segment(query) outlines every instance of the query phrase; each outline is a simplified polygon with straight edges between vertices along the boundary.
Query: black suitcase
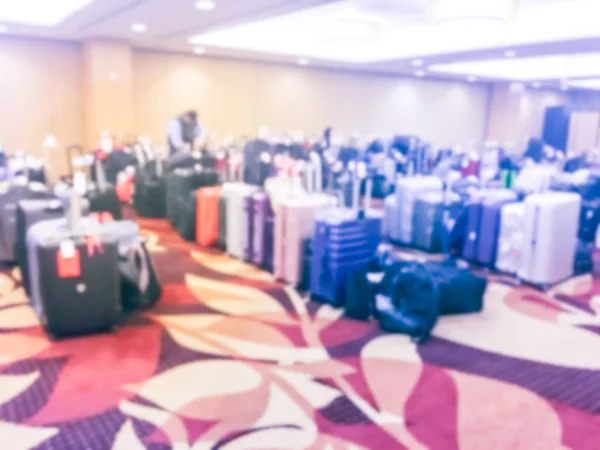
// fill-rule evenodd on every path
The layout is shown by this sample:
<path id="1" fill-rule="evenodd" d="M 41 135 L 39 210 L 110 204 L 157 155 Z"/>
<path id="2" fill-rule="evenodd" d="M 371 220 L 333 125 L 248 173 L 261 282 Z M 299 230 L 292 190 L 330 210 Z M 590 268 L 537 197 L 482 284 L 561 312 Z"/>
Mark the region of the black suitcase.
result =
<path id="1" fill-rule="evenodd" d="M 87 192 L 86 197 L 89 200 L 90 212 L 109 212 L 113 217 L 115 221 L 122 220 L 122 211 L 120 202 L 115 188 L 113 185 L 109 185 L 102 187 L 94 186 Z"/>
<path id="2" fill-rule="evenodd" d="M 203 169 L 200 165 L 192 169 L 178 169 L 167 175 L 167 216 L 172 226 L 177 230 L 181 227 L 185 227 L 185 222 L 190 220 L 190 209 L 185 207 L 190 200 L 190 193 L 202 187 L 214 186 L 219 184 L 219 176 L 216 170 L 212 169 Z M 195 217 L 194 220 L 194 228 L 195 226 Z"/>
<path id="3" fill-rule="evenodd" d="M 134 183 L 134 206 L 141 217 L 158 219 L 166 217 L 166 181 L 161 169 L 157 169 L 157 161 L 150 161 L 136 172 Z"/>
<path id="4" fill-rule="evenodd" d="M 178 209 L 181 212 L 177 222 L 177 226 L 176 230 L 181 237 L 190 242 L 195 242 L 196 238 L 197 202 L 198 190 L 193 191 L 186 197 L 177 198 L 176 201 L 179 202 Z"/>
<path id="5" fill-rule="evenodd" d="M 17 236 L 17 228 L 16 219 L 18 202 L 30 199 L 50 199 L 54 197 L 53 194 L 48 191 L 45 186 L 38 183 L 31 183 L 33 184 L 15 185 L 10 187 L 8 191 L 0 195 L 0 261 L 12 264 L 16 262 L 15 247 Z"/>
<path id="6" fill-rule="evenodd" d="M 110 330 L 118 324 L 122 312 L 117 242 L 113 236 L 106 234 L 95 235 L 97 246 L 91 245 L 90 238 L 76 235 L 72 233 L 49 237 L 39 242 L 37 248 L 38 262 L 44 269 L 39 272 L 40 297 L 42 308 L 41 315 L 42 323 L 50 335 L 56 337 L 86 334 Z M 63 243 L 71 241 L 74 246 L 74 253 L 67 254 Z"/>
<path id="7" fill-rule="evenodd" d="M 65 210 L 63 205 L 58 199 L 52 200 L 25 200 L 21 201 L 17 204 L 16 221 L 16 227 L 17 233 L 15 247 L 15 255 L 21 274 L 23 286 L 28 296 L 30 295 L 29 267 L 26 240 L 27 232 L 31 226 L 39 222 L 61 218 L 65 215 Z"/>

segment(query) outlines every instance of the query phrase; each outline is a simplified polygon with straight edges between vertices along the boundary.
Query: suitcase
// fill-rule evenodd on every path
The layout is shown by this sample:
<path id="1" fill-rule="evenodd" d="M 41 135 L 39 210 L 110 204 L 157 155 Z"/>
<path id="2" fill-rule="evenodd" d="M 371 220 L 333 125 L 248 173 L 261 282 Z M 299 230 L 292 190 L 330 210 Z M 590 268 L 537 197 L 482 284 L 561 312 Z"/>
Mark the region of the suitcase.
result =
<path id="1" fill-rule="evenodd" d="M 0 194 L 0 262 L 11 263 L 16 263 L 15 246 L 17 239 L 17 205 L 19 201 L 31 199 L 51 199 L 54 195 L 48 191 L 45 186 L 38 183 L 27 183 L 26 180 L 20 180 L 15 184 L 11 184 L 5 193 Z"/>
<path id="2" fill-rule="evenodd" d="M 382 225 L 382 236 L 389 240 L 392 236 L 393 232 L 397 227 L 397 219 L 398 215 L 396 207 L 396 196 L 392 194 L 386 197 L 384 201 L 384 219 Z"/>
<path id="3" fill-rule="evenodd" d="M 146 218 L 166 218 L 166 181 L 163 172 L 163 167 L 162 160 L 155 160 L 146 162 L 136 173 L 134 181 L 134 193 L 133 200 L 134 206 L 140 216 Z"/>
<path id="4" fill-rule="evenodd" d="M 328 208 L 317 212 L 315 216 L 315 225 L 311 266 L 311 281 L 310 291 L 313 299 L 338 307 L 344 305 L 347 278 L 352 272 L 367 267 L 373 259 L 381 241 L 382 215 L 378 212 L 370 210 L 371 187 L 372 183 L 368 182 L 367 196 L 364 209 L 359 208 L 360 187 L 363 179 L 356 176 L 353 183 L 353 208 Z"/>
<path id="5" fill-rule="evenodd" d="M 22 200 L 17 204 L 16 221 L 16 228 L 17 232 L 15 248 L 15 253 L 17 262 L 20 269 L 23 286 L 27 295 L 30 296 L 30 287 L 27 246 L 26 239 L 29 228 L 39 222 L 57 219 L 65 216 L 65 209 L 63 205 L 60 201 L 56 200 Z"/>
<path id="6" fill-rule="evenodd" d="M 436 177 L 417 177 L 400 178 L 397 182 L 396 187 L 397 221 L 397 225 L 396 229 L 392 229 L 391 237 L 393 242 L 405 245 L 412 245 L 413 235 L 413 225 L 414 205 L 418 195 L 427 192 L 442 192 L 443 188 L 443 181 Z"/>
<path id="7" fill-rule="evenodd" d="M 553 178 L 558 174 L 558 170 L 555 166 L 539 165 L 534 166 L 527 166 L 522 169 L 514 184 L 514 189 L 525 194 L 539 193 L 545 191 L 551 186 Z"/>
<path id="8" fill-rule="evenodd" d="M 479 264 L 491 268 L 493 267 L 496 260 L 499 230 L 500 232 L 500 224 L 501 210 L 504 205 L 515 202 L 516 198 L 506 200 L 502 200 L 488 199 L 484 200 L 481 215 L 479 238 L 477 245 L 477 250 L 476 259 Z"/>
<path id="9" fill-rule="evenodd" d="M 531 195 L 525 199 L 524 242 L 518 275 L 521 280 L 545 288 L 555 283 L 565 280 L 573 275 L 574 262 L 579 218 L 581 206 L 581 196 L 571 193 L 553 193 L 548 193 Z"/>
<path id="10" fill-rule="evenodd" d="M 586 243 L 594 243 L 597 230 L 600 223 L 600 199 L 597 198 L 592 200 L 583 200 L 581 209 L 579 230 L 578 235 L 579 239 Z"/>
<path id="11" fill-rule="evenodd" d="M 37 262 L 45 270 L 39 271 L 39 287 L 41 320 L 44 327 L 51 336 L 70 336 L 110 330 L 117 325 L 122 312 L 121 305 L 117 242 L 113 236 L 104 233 L 93 236 L 98 247 L 93 251 L 89 251 L 91 238 L 70 232 L 62 232 L 47 237 L 37 243 Z M 70 242 L 73 248 L 67 252 L 65 242 Z"/>
<path id="12" fill-rule="evenodd" d="M 189 240 L 195 240 L 196 228 L 196 210 L 197 196 L 193 192 L 200 188 L 218 185 L 219 181 L 219 177 L 217 173 L 214 169 L 203 169 L 200 165 L 193 168 L 178 169 L 167 175 L 167 216 L 172 226 L 185 238 Z"/>
<path id="13" fill-rule="evenodd" d="M 253 211 L 253 229 L 252 262 L 255 264 L 268 270 L 272 270 L 273 262 L 273 242 L 274 214 L 271 205 L 271 201 L 268 195 L 264 192 L 257 192 L 251 196 L 251 200 Z"/>
<path id="14" fill-rule="evenodd" d="M 226 212 L 227 216 L 226 227 L 226 243 L 227 253 L 240 260 L 251 261 L 252 249 L 252 243 L 251 234 L 253 225 L 251 216 L 250 199 L 252 195 L 258 191 L 259 187 L 237 182 L 232 183 L 227 183 L 223 185 L 223 193 L 226 199 Z"/>
<path id="15" fill-rule="evenodd" d="M 122 220 L 122 215 L 121 204 L 115 187 L 114 185 L 107 183 L 102 165 L 99 161 L 96 161 L 95 167 L 97 180 L 95 184 L 90 184 L 87 192 L 86 197 L 89 202 L 90 212 L 109 212 L 115 220 Z"/>
<path id="16" fill-rule="evenodd" d="M 227 250 L 227 199 L 225 194 L 222 189 L 218 202 L 218 227 L 217 246 L 221 249 L 225 251 Z"/>
<path id="17" fill-rule="evenodd" d="M 467 206 L 467 224 L 465 232 L 465 241 L 462 256 L 464 259 L 472 262 L 478 262 L 478 256 L 479 240 L 483 238 L 486 242 L 495 240 L 493 233 L 496 230 L 492 230 L 492 235 L 488 232 L 491 230 L 482 229 L 481 224 L 482 216 L 484 208 L 484 204 L 492 204 L 497 202 L 510 201 L 515 201 L 517 196 L 514 192 L 502 189 L 496 190 L 481 190 L 474 196 Z"/>
<path id="18" fill-rule="evenodd" d="M 202 188 L 197 191 L 196 207 L 197 211 L 196 228 L 196 242 L 203 247 L 209 247 L 217 243 L 219 231 L 219 202 L 222 190 L 220 186 Z"/>
<path id="19" fill-rule="evenodd" d="M 498 271 L 510 274 L 516 274 L 520 266 L 522 249 L 524 244 L 524 235 L 523 231 L 524 227 L 525 207 L 525 203 L 510 203 L 502 206 L 500 214 L 500 225 L 495 266 Z"/>
<path id="20" fill-rule="evenodd" d="M 415 201 L 413 221 L 413 243 L 416 248 L 431 253 L 436 253 L 442 251 L 442 242 L 445 221 L 456 220 L 459 213 L 462 208 L 462 204 L 459 196 L 450 192 L 444 193 L 431 192 L 420 194 Z"/>
<path id="21" fill-rule="evenodd" d="M 301 273 L 300 280 L 298 284 L 298 290 L 304 292 L 310 291 L 311 283 L 311 267 L 313 250 L 312 249 L 312 238 L 307 238 L 302 241 L 302 252 Z"/>

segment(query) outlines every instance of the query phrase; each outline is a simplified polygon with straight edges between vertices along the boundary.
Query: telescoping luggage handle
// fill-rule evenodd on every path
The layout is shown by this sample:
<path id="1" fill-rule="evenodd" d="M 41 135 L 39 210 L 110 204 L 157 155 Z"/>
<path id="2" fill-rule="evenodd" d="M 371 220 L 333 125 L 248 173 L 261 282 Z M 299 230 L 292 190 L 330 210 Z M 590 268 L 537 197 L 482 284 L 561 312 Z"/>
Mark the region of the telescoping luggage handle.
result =
<path id="1" fill-rule="evenodd" d="M 373 182 L 372 178 L 368 178 L 368 169 L 366 163 L 362 162 L 352 164 L 351 171 L 353 174 L 352 208 L 356 213 L 359 219 L 363 218 L 371 208 L 372 204 L 372 196 Z M 366 185 L 365 200 L 362 209 L 360 203 L 362 181 L 366 180 Z"/>

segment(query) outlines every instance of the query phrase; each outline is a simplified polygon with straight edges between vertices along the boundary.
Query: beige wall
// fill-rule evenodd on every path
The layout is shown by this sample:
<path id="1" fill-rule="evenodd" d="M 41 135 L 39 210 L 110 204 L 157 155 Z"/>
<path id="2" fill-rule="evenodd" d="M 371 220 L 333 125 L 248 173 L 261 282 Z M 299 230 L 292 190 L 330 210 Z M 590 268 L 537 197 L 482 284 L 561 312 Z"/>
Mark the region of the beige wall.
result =
<path id="1" fill-rule="evenodd" d="M 134 80 L 137 132 L 151 136 L 157 141 L 164 142 L 166 124 L 169 118 L 190 108 L 197 108 L 208 128 L 222 136 L 229 134 L 255 134 L 258 127 L 264 125 L 276 132 L 303 130 L 308 133 L 319 133 L 330 124 L 346 132 L 377 133 L 410 133 L 419 135 L 439 146 L 467 143 L 472 140 L 481 141 L 485 134 L 488 103 L 488 87 L 464 84 L 369 75 L 361 75 L 305 68 L 242 62 L 211 58 L 143 51 L 135 51 L 134 56 Z"/>
<path id="2" fill-rule="evenodd" d="M 566 102 L 565 96 L 557 92 L 531 91 L 513 94 L 505 83 L 489 88 L 483 85 L 358 74 L 228 60 L 130 49 L 121 43 L 79 44 L 33 40 L 1 38 L 0 45 L 0 141 L 10 150 L 21 148 L 39 153 L 42 141 L 47 134 L 54 133 L 64 146 L 75 143 L 93 143 L 101 130 L 150 135 L 158 143 L 164 143 L 166 123 L 172 117 L 190 108 L 196 108 L 210 131 L 225 135 L 255 134 L 258 127 L 264 124 L 277 132 L 303 130 L 310 134 L 320 133 L 328 124 L 347 132 L 380 133 L 413 133 L 442 146 L 481 141 L 485 137 L 514 145 L 513 151 L 522 151 L 524 138 L 540 135 L 545 106 Z M 66 160 L 60 151 L 59 168 L 65 168 Z"/>
<path id="3" fill-rule="evenodd" d="M 492 89 L 490 105 L 490 111 L 487 134 L 488 139 L 498 141 L 509 153 L 521 153 L 525 150 L 527 141 L 532 137 L 541 137 L 545 112 L 546 107 L 567 103 L 568 99 L 565 94 L 553 91 L 533 90 L 527 90 L 520 92 L 513 92 L 508 84 L 497 84 Z"/>
<path id="4" fill-rule="evenodd" d="M 64 146 L 81 142 L 83 138 L 83 102 L 81 56 L 80 48 L 78 44 L 0 38 L 0 142 L 9 150 L 23 149 L 42 155 L 41 145 L 46 135 L 54 134 Z M 57 170 L 64 171 L 66 160 L 62 152 L 54 157 Z"/>

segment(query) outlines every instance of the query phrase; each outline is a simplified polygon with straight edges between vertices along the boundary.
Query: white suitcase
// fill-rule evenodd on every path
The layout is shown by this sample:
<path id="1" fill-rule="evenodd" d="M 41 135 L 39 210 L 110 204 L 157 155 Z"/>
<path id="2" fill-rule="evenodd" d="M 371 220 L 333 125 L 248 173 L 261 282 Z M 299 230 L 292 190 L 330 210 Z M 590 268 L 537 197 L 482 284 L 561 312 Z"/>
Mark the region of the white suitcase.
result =
<path id="1" fill-rule="evenodd" d="M 399 178 L 396 184 L 396 201 L 397 219 L 396 228 L 392 230 L 391 237 L 393 241 L 406 245 L 411 245 L 413 237 L 413 225 L 414 205 L 418 195 L 427 192 L 437 192 L 441 193 L 443 190 L 443 184 L 442 180 L 436 177 L 426 176 Z"/>
<path id="2" fill-rule="evenodd" d="M 515 181 L 514 190 L 530 194 L 543 192 L 549 188 L 554 177 L 558 175 L 559 172 L 557 167 L 545 165 L 539 165 L 535 166 L 527 166 L 523 168 Z"/>
<path id="3" fill-rule="evenodd" d="M 392 239 L 392 235 L 393 231 L 397 229 L 397 219 L 396 196 L 393 194 L 386 197 L 384 203 L 384 218 L 382 226 L 383 228 L 383 235 L 385 238 Z"/>
<path id="4" fill-rule="evenodd" d="M 524 236 L 523 250 L 521 256 L 521 262 L 518 275 L 521 280 L 546 288 L 553 284 L 567 279 L 573 275 L 581 202 L 581 197 L 577 194 L 572 193 L 552 192 L 553 193 L 535 194 L 527 197 L 525 201 Z"/>
<path id="5" fill-rule="evenodd" d="M 510 203 L 502 207 L 500 217 L 500 226 L 498 239 L 497 254 L 495 266 L 497 270 L 510 274 L 516 274 L 519 270 L 521 259 L 522 248 L 524 241 L 524 235 L 523 231 L 525 214 L 525 203 Z"/>
<path id="6" fill-rule="evenodd" d="M 245 213 L 245 198 L 252 195 L 259 190 L 259 187 L 243 183 L 225 183 L 223 186 L 223 193 L 227 202 L 227 243 L 226 241 L 227 252 L 232 256 L 239 259 L 244 259 L 245 249 L 251 244 L 248 242 L 249 236 L 248 232 L 249 226 L 248 221 L 249 215 Z"/>

